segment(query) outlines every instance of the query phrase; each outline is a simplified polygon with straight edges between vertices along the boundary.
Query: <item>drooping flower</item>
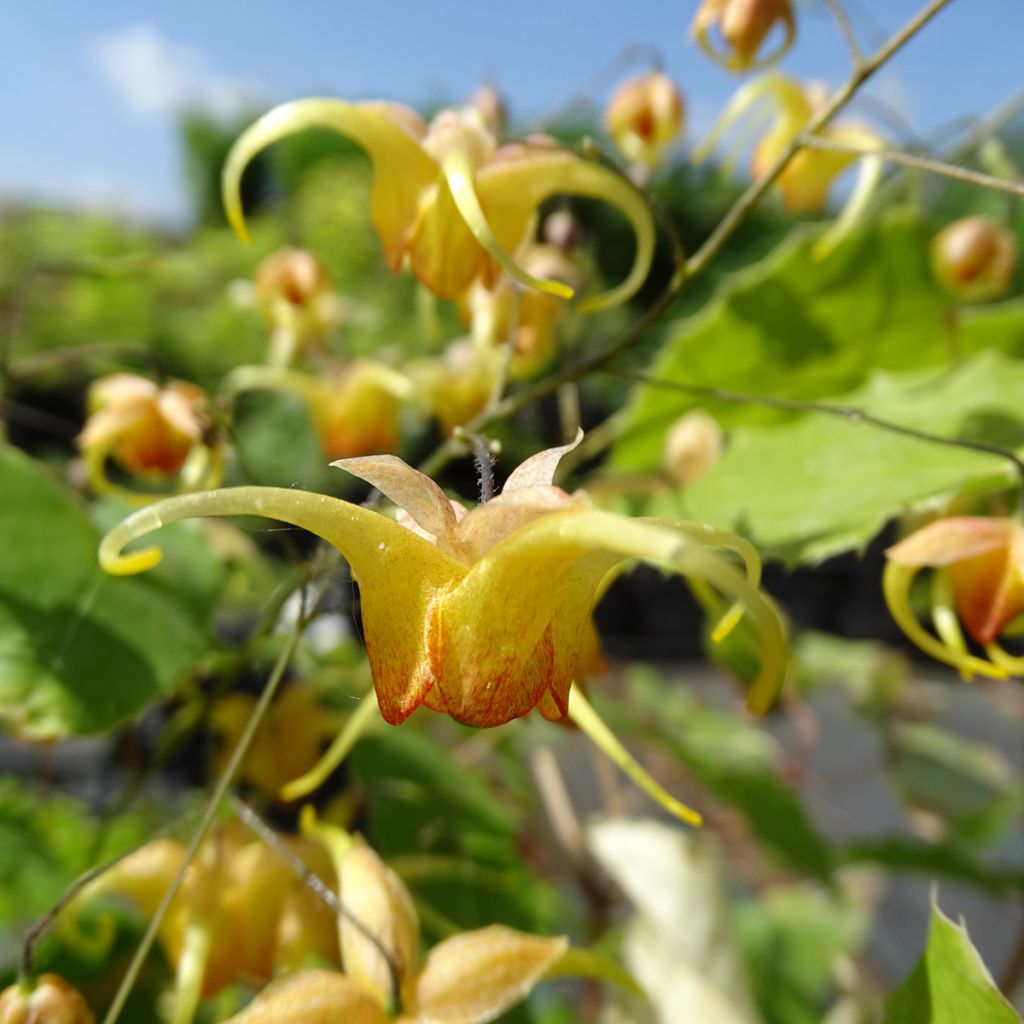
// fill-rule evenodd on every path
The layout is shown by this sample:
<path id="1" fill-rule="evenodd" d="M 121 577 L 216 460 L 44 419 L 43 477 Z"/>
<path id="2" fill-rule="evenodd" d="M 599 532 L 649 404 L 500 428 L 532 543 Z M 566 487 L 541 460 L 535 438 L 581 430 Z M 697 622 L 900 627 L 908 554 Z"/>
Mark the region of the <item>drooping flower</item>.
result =
<path id="1" fill-rule="evenodd" d="M 119 373 L 95 381 L 89 389 L 88 402 L 89 415 L 77 442 L 84 455 L 90 483 L 97 493 L 116 493 L 133 500 L 152 496 L 128 491 L 114 484 L 107 475 L 107 460 L 111 457 L 130 473 L 152 478 L 175 479 L 178 490 L 190 490 L 216 486 L 223 477 L 223 448 L 212 430 L 208 410 L 208 399 L 201 388 L 188 382 L 172 381 L 162 388 L 149 379 L 127 373 Z"/>
<path id="2" fill-rule="evenodd" d="M 834 246 L 858 221 L 880 177 L 883 165 L 882 159 L 869 151 L 882 147 L 882 139 L 874 129 L 855 120 L 829 124 L 817 134 L 823 138 L 854 147 L 861 152 L 842 152 L 808 146 L 796 152 L 773 185 L 790 213 L 819 213 L 824 212 L 834 180 L 856 161 L 860 163 L 859 177 L 846 204 L 829 233 L 818 245 L 821 255 Z M 747 83 L 736 92 L 709 135 L 694 153 L 694 162 L 703 162 L 733 124 L 762 100 L 768 100 L 775 113 L 774 120 L 755 146 L 751 159 L 751 175 L 756 180 L 764 176 L 812 120 L 825 101 L 824 91 L 814 86 L 805 86 L 786 76 L 773 72 Z"/>
<path id="3" fill-rule="evenodd" d="M 419 924 L 410 893 L 399 878 L 364 841 L 330 825 L 317 823 L 309 813 L 303 815 L 304 828 L 328 848 L 334 859 L 339 898 L 346 912 L 337 919 L 345 973 L 325 970 L 301 971 L 270 986 L 227 1024 L 412 1024 L 484 1024 L 522 1001 L 569 947 L 565 937 L 539 937 L 497 925 L 453 935 L 433 948 L 422 965 L 419 961 Z"/>
<path id="4" fill-rule="evenodd" d="M 888 561 L 883 578 L 884 595 L 893 617 L 912 641 L 931 656 L 956 667 L 968 678 L 975 673 L 997 678 L 1024 671 L 1024 658 L 1011 656 L 997 641 L 1004 629 L 1024 611 L 1024 527 L 1012 519 L 965 516 L 941 519 L 915 532 L 886 551 Z M 935 570 L 932 586 L 932 622 L 937 635 L 932 635 L 919 622 L 910 605 L 910 589 L 917 574 L 926 567 Z M 960 627 L 961 622 L 970 637 L 984 649 L 990 661 L 970 654 Z"/>
<path id="5" fill-rule="evenodd" d="M 956 220 L 933 238 L 930 251 L 931 265 L 935 276 L 947 291 L 962 301 L 985 301 L 996 298 L 1005 293 L 1012 282 L 1017 262 L 1017 248 L 1014 236 L 1008 229 L 984 216 L 971 216 Z"/>
<path id="6" fill-rule="evenodd" d="M 267 982 L 276 969 L 298 970 L 312 957 L 332 965 L 340 962 L 333 914 L 276 851 L 236 826 L 227 826 L 202 844 L 161 922 L 158 936 L 176 977 L 172 1024 L 189 1024 L 199 1000 L 215 995 L 230 983 L 243 979 Z M 134 851 L 90 883 L 75 899 L 79 906 L 114 895 L 130 900 L 146 918 L 153 918 L 185 859 L 185 847 L 174 839 L 156 839 Z M 331 860 L 319 843 L 303 838 L 282 836 L 281 841 L 321 878 L 332 878 Z"/>
<path id="7" fill-rule="evenodd" d="M 470 422 L 485 409 L 501 380 L 502 360 L 500 353 L 491 346 L 483 347 L 467 336 L 451 342 L 439 356 L 417 360 L 407 366 L 407 371 L 415 381 L 417 393 L 439 422 L 445 435 L 450 436 L 455 429 Z"/>
<path id="8" fill-rule="evenodd" d="M 325 267 L 311 252 L 287 246 L 272 254 L 260 263 L 255 273 L 254 296 L 257 307 L 271 331 L 270 346 L 270 360 L 273 365 L 287 366 L 298 356 L 307 351 L 323 345 L 341 320 L 341 303 L 331 286 L 330 277 Z"/>
<path id="9" fill-rule="evenodd" d="M 95 1017 L 81 993 L 65 979 L 57 974 L 46 973 L 29 982 L 18 981 L 0 992 L 0 1024 L 94 1024 Z"/>
<path id="10" fill-rule="evenodd" d="M 193 515 L 263 515 L 307 528 L 333 544 L 345 557 L 360 588 L 363 631 L 379 709 L 386 722 L 397 725 L 423 704 L 474 727 L 496 726 L 538 709 L 547 719 L 573 718 L 641 785 L 690 821 L 696 816 L 663 793 L 603 727 L 578 687 L 574 687 L 596 597 L 611 578 L 637 561 L 703 580 L 750 615 L 763 642 L 761 671 L 750 692 L 750 707 L 763 711 L 773 698 L 785 668 L 785 641 L 777 613 L 757 588 L 759 562 L 751 546 L 738 537 L 694 523 L 637 520 L 595 509 L 583 492 L 571 496 L 551 483 L 558 463 L 572 445 L 535 454 L 512 473 L 500 495 L 471 510 L 449 500 L 434 482 L 390 455 L 344 460 L 336 464 L 378 488 L 402 510 L 398 521 L 362 507 L 322 495 L 274 488 L 240 487 L 169 499 L 129 517 L 102 540 L 99 559 L 106 570 L 119 575 L 143 571 L 160 561 L 159 547 L 123 553 L 127 543 L 171 521 Z M 749 570 L 746 576 L 713 550 L 724 546 L 739 552 Z"/>
<path id="11" fill-rule="evenodd" d="M 779 61 L 792 46 L 796 37 L 796 26 L 791 0 L 704 0 L 697 12 L 691 27 L 691 34 L 706 55 L 730 71 L 744 72 L 757 68 L 764 68 Z M 778 46 L 764 56 L 759 56 L 759 52 L 768 35 L 778 26 L 783 29 L 783 36 Z M 717 46 L 711 35 L 715 29 L 720 34 L 722 46 Z"/>
<path id="12" fill-rule="evenodd" d="M 442 110 L 427 127 L 411 108 L 377 101 L 354 103 L 330 99 L 309 99 L 284 104 L 267 113 L 242 134 L 231 150 L 223 172 L 223 197 L 229 219 L 241 237 L 247 238 L 239 190 L 242 173 L 251 159 L 268 145 L 311 126 L 332 129 L 356 141 L 370 156 L 374 173 L 371 212 L 389 264 L 396 272 L 406 260 L 414 274 L 438 297 L 458 298 L 481 273 L 490 282 L 501 267 L 522 284 L 568 299 L 574 293 L 561 282 L 541 280 L 526 273 L 511 256 L 529 236 L 536 211 L 546 199 L 562 193 L 602 199 L 617 207 L 629 221 L 636 236 L 636 253 L 631 273 L 617 286 L 580 304 L 582 310 L 594 310 L 625 301 L 641 286 L 653 256 L 654 232 L 651 214 L 641 195 L 611 169 L 545 141 L 499 146 L 478 107 Z"/>
<path id="13" fill-rule="evenodd" d="M 626 158 L 649 168 L 656 166 L 662 158 L 665 151 L 679 136 L 683 128 L 685 108 L 682 96 L 675 82 L 662 71 L 652 71 L 628 79 L 615 90 L 604 113 L 604 120 L 611 139 Z"/>
<path id="14" fill-rule="evenodd" d="M 395 452 L 399 448 L 402 404 L 412 396 L 413 383 L 407 376 L 377 360 L 358 359 L 333 366 L 319 375 L 276 367 L 246 366 L 233 370 L 225 382 L 225 389 L 231 393 L 261 389 L 275 390 L 296 395 L 305 402 L 325 454 L 330 460 L 364 455 Z"/>

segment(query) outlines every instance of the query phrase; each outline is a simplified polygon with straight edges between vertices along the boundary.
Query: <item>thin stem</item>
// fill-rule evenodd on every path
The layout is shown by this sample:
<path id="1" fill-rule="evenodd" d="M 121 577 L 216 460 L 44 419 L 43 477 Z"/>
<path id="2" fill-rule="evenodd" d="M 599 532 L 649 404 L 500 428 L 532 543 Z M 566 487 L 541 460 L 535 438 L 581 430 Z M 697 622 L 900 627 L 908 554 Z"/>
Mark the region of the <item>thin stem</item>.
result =
<path id="1" fill-rule="evenodd" d="M 855 68 L 859 66 L 864 62 L 864 56 L 845 10 L 839 0 L 826 0 L 827 5 L 843 37 L 850 52 L 851 60 Z"/>
<path id="2" fill-rule="evenodd" d="M 989 443 L 949 437 L 904 425 L 873 415 L 858 407 L 816 401 L 793 399 L 736 392 L 707 386 L 662 380 L 639 372 L 608 368 L 606 372 L 647 386 L 729 403 L 754 405 L 786 411 L 819 413 L 841 419 L 852 424 L 864 424 L 898 435 L 934 444 L 997 456 L 1011 463 L 1024 489 L 1024 460 L 1011 449 Z"/>
<path id="3" fill-rule="evenodd" d="M 103 1024 L 115 1024 L 152 946 L 172 901 L 176 895 L 190 866 L 207 834 L 252 742 L 254 736 L 278 689 L 297 646 L 306 622 L 306 615 L 304 611 L 298 618 L 257 702 L 224 772 L 219 779 L 205 808 L 201 820 L 186 849 L 180 867 L 152 917 L 121 981 L 110 1006 L 103 1020 Z"/>
<path id="4" fill-rule="evenodd" d="M 1014 181 L 975 171 L 939 160 L 909 153 L 901 150 L 868 148 L 822 136 L 804 137 L 804 144 L 811 148 L 865 156 L 874 156 L 892 163 L 1000 191 L 1024 198 L 1024 184 Z"/>

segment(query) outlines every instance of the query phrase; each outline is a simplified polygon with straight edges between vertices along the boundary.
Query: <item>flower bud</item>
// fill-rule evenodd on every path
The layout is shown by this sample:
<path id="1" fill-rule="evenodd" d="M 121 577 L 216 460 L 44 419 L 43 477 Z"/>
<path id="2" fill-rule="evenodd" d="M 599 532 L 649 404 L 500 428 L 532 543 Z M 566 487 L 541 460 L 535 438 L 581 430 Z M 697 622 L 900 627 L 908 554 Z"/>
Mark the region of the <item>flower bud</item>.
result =
<path id="1" fill-rule="evenodd" d="M 722 450 L 722 432 L 716 420 L 703 410 L 696 409 L 688 412 L 674 422 L 667 433 L 663 455 L 663 465 L 666 473 L 673 481 L 685 485 L 692 484 L 707 473 L 720 458 Z"/>
<path id="2" fill-rule="evenodd" d="M 80 992 L 59 975 L 47 973 L 40 976 L 31 986 L 16 982 L 0 993 L 0 1024 L 93 1024 L 95 1018 Z"/>
<path id="3" fill-rule="evenodd" d="M 662 72 L 656 71 L 634 77 L 621 84 L 611 98 L 604 115 L 605 125 L 615 145 L 627 159 L 651 167 L 657 164 L 666 148 L 674 142 L 681 132 L 684 120 L 684 103 L 681 93 L 671 78 Z"/>
<path id="4" fill-rule="evenodd" d="M 487 127 L 495 137 L 501 137 L 504 132 L 507 119 L 507 109 L 503 98 L 493 84 L 488 83 L 475 90 L 469 101 L 469 105 L 477 109 L 481 114 Z"/>
<path id="5" fill-rule="evenodd" d="M 967 301 L 983 301 L 996 298 L 1006 292 L 1012 281 L 1016 264 L 1016 245 L 1012 234 L 1005 228 L 982 216 L 970 216 L 956 221 L 948 226 L 934 238 L 931 247 L 931 263 L 934 274 L 946 290 L 959 299 Z"/>
<path id="6" fill-rule="evenodd" d="M 792 45 L 795 39 L 795 22 L 791 0 L 706 0 L 698 10 L 691 28 L 691 34 L 705 53 L 719 64 L 731 71 L 744 72 L 756 67 L 764 67 L 778 61 Z M 764 42 L 776 25 L 783 28 L 784 36 L 779 46 L 762 58 L 758 56 Z M 715 28 L 721 39 L 721 46 L 716 46 L 709 36 Z"/>
<path id="7" fill-rule="evenodd" d="M 570 210 L 563 207 L 554 211 L 544 218 L 541 228 L 541 235 L 544 241 L 566 253 L 570 252 L 579 244 L 580 228 L 578 220 Z"/>

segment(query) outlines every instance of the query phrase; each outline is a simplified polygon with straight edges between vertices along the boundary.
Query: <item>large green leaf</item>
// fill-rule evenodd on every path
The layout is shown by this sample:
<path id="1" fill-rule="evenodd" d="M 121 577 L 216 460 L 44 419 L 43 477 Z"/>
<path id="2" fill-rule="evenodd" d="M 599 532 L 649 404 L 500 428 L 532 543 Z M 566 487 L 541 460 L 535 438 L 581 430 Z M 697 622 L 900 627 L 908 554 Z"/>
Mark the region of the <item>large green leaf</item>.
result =
<path id="1" fill-rule="evenodd" d="M 876 370 L 902 371 L 937 366 L 994 345 L 1019 353 L 1024 339 L 1024 314 L 1020 302 L 961 316 L 954 337 L 949 299 L 937 287 L 926 264 L 931 226 L 903 211 L 853 233 L 825 260 L 815 260 L 812 251 L 819 232 L 814 229 L 798 231 L 765 260 L 734 276 L 702 313 L 681 322 L 672 331 L 650 373 L 657 379 L 755 394 L 818 400 L 854 389 Z M 611 462 L 615 469 L 652 472 L 660 467 L 665 431 L 672 421 L 693 405 L 705 405 L 724 425 L 775 423 L 792 415 L 763 407 L 709 401 L 678 392 L 640 387 L 628 408 Z"/>
<path id="2" fill-rule="evenodd" d="M 683 492 L 666 493 L 651 503 L 651 512 L 681 516 L 741 530 L 766 553 L 793 562 L 813 561 L 866 543 L 888 519 L 920 501 L 953 493 L 970 484 L 979 488 L 1006 486 L 1012 479 L 1012 467 L 1000 457 L 899 436 L 869 425 L 811 413 L 785 424 L 736 429 L 723 458 L 708 475 Z M 954 370 L 932 370 L 901 374 L 877 373 L 864 387 L 836 401 L 904 425 L 944 436 L 1018 446 L 1024 439 L 1024 364 L 988 350 Z"/>
<path id="3" fill-rule="evenodd" d="M 115 579 L 102 574 L 95 557 L 100 536 L 76 501 L 36 463 L 12 448 L 0 448 L 0 535 L 5 539 L 0 549 L 0 715 L 24 735 L 39 739 L 106 730 L 133 714 L 157 696 L 167 692 L 203 649 L 203 631 L 180 603 L 145 580 Z"/>
<path id="4" fill-rule="evenodd" d="M 1021 1018 L 999 992 L 963 927 L 950 920 L 937 907 L 933 907 L 927 946 L 921 959 L 905 982 L 888 999 L 884 1024 L 1020 1024 Z"/>

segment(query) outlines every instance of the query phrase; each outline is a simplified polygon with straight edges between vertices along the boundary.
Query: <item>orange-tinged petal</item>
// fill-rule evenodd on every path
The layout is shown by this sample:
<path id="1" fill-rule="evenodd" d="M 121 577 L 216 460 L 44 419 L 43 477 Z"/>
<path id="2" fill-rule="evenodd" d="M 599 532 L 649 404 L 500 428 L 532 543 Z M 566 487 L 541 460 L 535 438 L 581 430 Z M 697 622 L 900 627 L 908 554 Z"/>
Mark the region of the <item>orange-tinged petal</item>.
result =
<path id="1" fill-rule="evenodd" d="M 546 938 L 526 934 L 501 926 L 493 926 L 463 933 L 444 940 L 431 951 L 417 985 L 416 1021 L 420 1024 L 482 1024 L 492 1020 L 527 996 L 549 968 L 555 964 L 568 948 L 568 940 L 563 937 Z"/>
<path id="2" fill-rule="evenodd" d="M 897 565 L 938 568 L 1003 548 L 1009 547 L 1016 527 L 1011 520 L 977 516 L 964 516 L 940 519 L 914 532 L 904 539 L 886 550 L 886 558 Z"/>
<path id="3" fill-rule="evenodd" d="M 371 994 L 340 973 L 326 970 L 309 970 L 292 975 L 266 988 L 242 1011 L 229 1019 L 225 1024 L 387 1024 L 389 1017 Z"/>
<path id="4" fill-rule="evenodd" d="M 572 443 L 542 451 L 526 459 L 508 477 L 502 491 L 503 496 L 522 488 L 549 486 L 553 483 L 557 468 L 562 457 L 577 447 L 583 439 L 583 431 L 579 428 Z"/>
<path id="5" fill-rule="evenodd" d="M 424 190 L 432 186 L 440 177 L 439 166 L 422 150 L 416 131 L 422 124 L 415 112 L 394 104 L 379 102 L 349 103 L 335 99 L 315 98 L 282 104 L 261 117 L 238 138 L 229 153 L 222 175 L 222 195 L 228 219 L 241 238 L 247 238 L 240 195 L 242 173 L 250 161 L 266 147 L 294 133 L 313 127 L 332 129 L 352 139 L 366 151 L 374 165 L 374 183 L 371 198 L 371 212 L 389 264 L 396 271 L 400 266 L 408 234 L 417 218 Z"/>
<path id="6" fill-rule="evenodd" d="M 985 645 L 995 640 L 1006 625 L 1024 611 L 1024 535 L 1015 531 L 1008 545 L 950 564 L 948 569 L 957 611 L 967 631 L 978 643 Z"/>
<path id="7" fill-rule="evenodd" d="M 157 546 L 123 554 L 126 544 L 174 520 L 194 516 L 254 515 L 277 519 L 310 530 L 336 547 L 349 562 L 354 579 L 360 584 L 363 627 L 369 661 L 382 716 L 393 725 L 405 719 L 421 702 L 434 681 L 428 655 L 436 598 L 465 574 L 465 567 L 447 557 L 438 547 L 382 515 L 344 501 L 307 492 L 275 488 L 239 487 L 165 499 L 128 517 L 101 541 L 100 562 L 107 571 L 119 576 L 141 572 L 157 564 L 161 556 Z"/>
<path id="8" fill-rule="evenodd" d="M 622 176 L 601 164 L 581 158 L 570 151 L 551 147 L 518 145 L 501 149 L 496 159 L 480 170 L 476 177 L 476 190 L 482 209 L 498 243 L 508 251 L 514 251 L 524 241 L 536 210 L 547 199 L 560 194 L 576 195 L 603 200 L 617 208 L 628 220 L 634 232 L 636 249 L 633 265 L 627 278 L 613 289 L 580 303 L 581 312 L 591 312 L 627 301 L 640 287 L 646 278 L 653 257 L 655 234 L 651 212 L 642 195 Z"/>

